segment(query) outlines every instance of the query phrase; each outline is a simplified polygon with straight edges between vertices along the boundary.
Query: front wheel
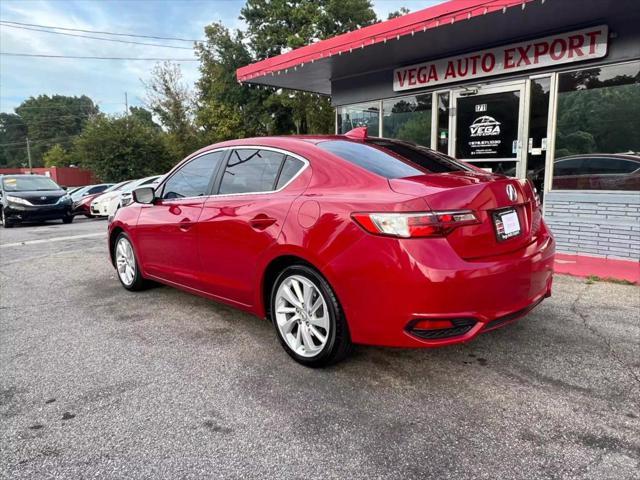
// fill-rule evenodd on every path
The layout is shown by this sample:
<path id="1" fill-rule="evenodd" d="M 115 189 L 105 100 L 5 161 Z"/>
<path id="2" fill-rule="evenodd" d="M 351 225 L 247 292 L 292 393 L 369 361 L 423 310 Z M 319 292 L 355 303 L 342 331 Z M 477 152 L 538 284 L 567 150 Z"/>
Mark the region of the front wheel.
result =
<path id="1" fill-rule="evenodd" d="M 116 239 L 114 257 L 119 280 L 126 290 L 137 291 L 145 289 L 149 284 L 142 276 L 132 244 L 128 236 L 124 233 L 120 233 Z"/>
<path id="2" fill-rule="evenodd" d="M 5 228 L 9 228 L 13 227 L 13 223 L 12 223 L 7 219 L 5 214 L 4 209 L 0 208 L 0 221 L 4 229 Z"/>
<path id="3" fill-rule="evenodd" d="M 62 218 L 63 223 L 65 224 L 69 224 L 73 222 L 74 218 L 74 216 L 70 214 Z"/>
<path id="4" fill-rule="evenodd" d="M 304 265 L 295 265 L 287 268 L 280 274 L 274 285 L 271 296 L 271 314 L 280 342 L 288 354 L 299 363 L 311 367 L 324 367 L 342 360 L 351 350 L 351 343 L 347 323 L 339 303 L 333 290 L 326 280 L 314 269 Z"/>

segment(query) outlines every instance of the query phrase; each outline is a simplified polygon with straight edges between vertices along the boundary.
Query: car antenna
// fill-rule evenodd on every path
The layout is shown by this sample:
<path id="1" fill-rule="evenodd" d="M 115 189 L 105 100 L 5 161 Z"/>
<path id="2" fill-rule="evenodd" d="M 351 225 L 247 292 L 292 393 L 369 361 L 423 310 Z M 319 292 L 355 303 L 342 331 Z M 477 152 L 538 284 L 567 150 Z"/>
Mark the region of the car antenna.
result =
<path id="1" fill-rule="evenodd" d="M 358 127 L 351 130 L 345 134 L 346 137 L 353 140 L 366 140 L 368 137 L 368 129 L 367 125 L 362 127 Z"/>

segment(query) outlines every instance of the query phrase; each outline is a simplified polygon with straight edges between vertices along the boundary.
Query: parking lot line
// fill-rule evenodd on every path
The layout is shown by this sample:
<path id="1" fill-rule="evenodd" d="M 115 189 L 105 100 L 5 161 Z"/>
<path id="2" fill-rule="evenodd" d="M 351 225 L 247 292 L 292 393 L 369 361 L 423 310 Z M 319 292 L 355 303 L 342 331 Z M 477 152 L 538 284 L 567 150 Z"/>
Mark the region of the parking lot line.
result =
<path id="1" fill-rule="evenodd" d="M 102 232 L 98 233 L 86 234 L 79 235 L 48 238 L 44 239 L 32 240 L 18 242 L 5 244 L 1 244 L 0 248 L 4 248 L 29 245 L 63 241 L 80 239 L 97 237 L 102 236 L 106 236 L 106 232 Z"/>

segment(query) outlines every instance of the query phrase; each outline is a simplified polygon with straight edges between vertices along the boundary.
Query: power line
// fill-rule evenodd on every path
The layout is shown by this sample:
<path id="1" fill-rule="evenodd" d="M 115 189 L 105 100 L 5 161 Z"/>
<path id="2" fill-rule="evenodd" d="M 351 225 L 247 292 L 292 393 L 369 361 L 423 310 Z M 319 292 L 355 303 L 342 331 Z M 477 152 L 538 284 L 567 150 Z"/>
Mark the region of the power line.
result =
<path id="1" fill-rule="evenodd" d="M 148 58 L 126 57 L 112 57 L 90 56 L 53 55 L 47 54 L 34 54 L 10 52 L 0 52 L 0 55 L 8 56 L 25 57 L 52 58 L 81 59 L 110 60 L 155 61 L 193 62 L 198 61 L 198 59 L 190 58 L 154 58 L 156 57 Z"/>
<path id="2" fill-rule="evenodd" d="M 79 29 L 61 27 L 26 23 L 11 21 L 3 21 L 3 23 L 33 27 L 47 28 L 51 29 L 89 33 L 94 33 L 107 35 L 154 39 L 161 40 L 170 40 L 188 42 L 200 42 L 204 40 L 178 38 L 180 37 L 169 37 L 145 35 L 121 33 L 102 31 Z"/>
<path id="3" fill-rule="evenodd" d="M 17 29 L 48 33 L 82 38 L 96 40 L 129 44 L 149 46 L 187 50 L 192 50 L 192 47 L 185 47 L 168 45 L 151 43 L 133 41 L 131 40 L 124 40 L 105 38 L 97 37 L 86 35 L 54 31 L 35 28 L 12 25 L 0 20 L 0 25 L 6 27 Z"/>

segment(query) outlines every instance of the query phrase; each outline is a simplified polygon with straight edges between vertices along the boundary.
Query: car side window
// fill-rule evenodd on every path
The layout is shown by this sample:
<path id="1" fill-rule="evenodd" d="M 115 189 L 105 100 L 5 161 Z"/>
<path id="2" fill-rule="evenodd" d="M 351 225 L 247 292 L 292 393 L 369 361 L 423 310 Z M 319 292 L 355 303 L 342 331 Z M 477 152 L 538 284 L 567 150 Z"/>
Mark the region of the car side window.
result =
<path id="1" fill-rule="evenodd" d="M 280 189 L 288 183 L 304 166 L 304 162 L 296 158 L 289 156 L 287 156 L 277 181 L 276 190 Z"/>
<path id="2" fill-rule="evenodd" d="M 101 186 L 97 186 L 93 187 L 87 192 L 85 193 L 88 195 L 102 192 L 104 190 L 108 187 L 107 186 L 99 185 Z"/>
<path id="3" fill-rule="evenodd" d="M 558 160 L 554 166 L 554 176 L 564 176 L 575 175 L 579 174 L 583 170 L 581 169 L 582 163 L 582 159 L 570 159 L 566 160 Z"/>
<path id="4" fill-rule="evenodd" d="M 586 164 L 586 171 L 592 174 L 624 174 L 631 173 L 640 168 L 640 163 L 633 162 L 625 159 L 601 157 L 595 157 L 591 158 L 588 158 Z"/>
<path id="5" fill-rule="evenodd" d="M 219 194 L 234 194 L 243 193 L 266 192 L 274 190 L 279 170 L 285 155 L 274 151 L 253 149 L 238 149 L 232 151 L 220 184 Z"/>
<path id="6" fill-rule="evenodd" d="M 164 185 L 162 199 L 175 199 L 180 198 L 204 196 L 209 194 L 209 185 L 212 177 L 221 163 L 225 155 L 226 151 L 217 151 L 197 157 L 184 165 L 171 176 Z"/>

